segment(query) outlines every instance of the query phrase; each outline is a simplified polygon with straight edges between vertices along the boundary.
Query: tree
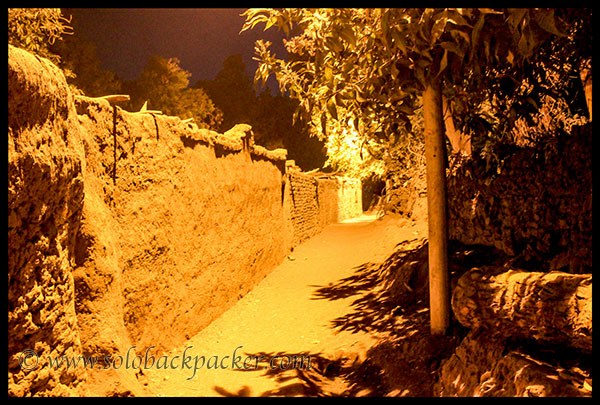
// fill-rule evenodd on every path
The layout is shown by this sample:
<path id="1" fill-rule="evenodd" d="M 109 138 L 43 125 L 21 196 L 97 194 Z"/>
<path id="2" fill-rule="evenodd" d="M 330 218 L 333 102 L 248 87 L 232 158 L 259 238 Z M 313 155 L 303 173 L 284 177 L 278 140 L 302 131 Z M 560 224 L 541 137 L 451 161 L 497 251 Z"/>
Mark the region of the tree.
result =
<path id="1" fill-rule="evenodd" d="M 513 42 L 518 44 L 516 52 L 527 52 L 528 38 L 536 38 L 535 51 L 527 58 L 510 61 L 495 60 L 473 84 L 466 81 L 460 86 L 446 87 L 457 129 L 470 137 L 474 153 L 494 151 L 492 145 L 499 142 L 526 145 L 543 141 L 561 132 L 570 132 L 571 125 L 583 122 L 590 114 L 586 111 L 585 90 L 579 76 L 584 73 L 583 64 L 591 61 L 592 48 L 591 43 L 591 9 L 515 9 L 506 21 L 511 32 L 504 34 L 514 36 Z M 538 35 L 542 25 L 551 35 L 544 41 L 539 41 Z M 465 95 L 453 97 L 458 91 Z M 591 87 L 591 74 L 587 83 Z M 526 39 L 520 39 L 523 33 Z"/>
<path id="2" fill-rule="evenodd" d="M 264 88 L 262 92 L 258 93 L 258 89 L 253 86 L 252 79 L 248 74 L 241 55 L 236 54 L 225 58 L 222 70 L 218 72 L 214 80 L 200 80 L 193 87 L 205 90 L 218 108 L 223 112 L 223 120 L 219 129 L 224 132 L 239 123 L 246 123 L 252 126 L 256 143 L 271 149 L 283 147 L 287 149 L 289 158 L 295 160 L 298 165 L 305 170 L 309 170 L 323 166 L 324 158 L 322 150 L 323 142 L 308 136 L 306 129 L 299 123 L 293 124 L 292 116 L 297 106 L 297 102 L 284 95 L 272 95 L 268 87 Z"/>
<path id="3" fill-rule="evenodd" d="M 85 94 L 91 97 L 97 97 L 112 94 L 117 94 L 121 93 L 122 85 L 122 80 L 113 72 L 101 69 L 95 46 L 92 42 L 81 39 L 75 32 L 74 35 L 67 37 L 61 41 L 54 44 L 50 49 L 55 53 L 60 56 L 60 66 L 62 70 L 66 72 L 67 81 Z"/>
<path id="4" fill-rule="evenodd" d="M 298 102 L 283 94 L 272 95 L 268 87 L 259 94 L 251 123 L 254 130 L 256 142 L 270 149 L 282 147 L 288 150 L 288 159 L 292 159 L 301 168 L 306 171 L 321 168 L 325 162 L 325 155 L 323 151 L 323 141 L 311 136 L 308 132 L 306 126 L 298 122 L 294 123 L 292 118 Z"/>
<path id="5" fill-rule="evenodd" d="M 450 314 L 447 260 L 447 232 L 445 176 L 446 154 L 443 113 L 443 94 L 446 89 L 449 102 L 462 101 L 460 88 L 483 89 L 486 73 L 497 66 L 519 66 L 533 56 L 535 50 L 548 36 L 560 34 L 556 26 L 553 9 L 483 9 L 318 9 L 250 10 L 246 12 L 247 19 L 243 29 L 251 29 L 259 23 L 265 23 L 265 29 L 276 26 L 293 36 L 285 43 L 290 56 L 289 61 L 278 59 L 268 50 L 269 43 L 257 41 L 256 52 L 260 63 L 254 79 L 266 81 L 269 74 L 275 74 L 281 89 L 300 101 L 299 114 L 307 114 L 315 131 L 327 136 L 327 121 L 337 121 L 343 126 L 353 125 L 364 140 L 402 142 L 411 135 L 410 115 L 414 114 L 418 96 L 422 93 L 424 120 L 429 226 L 429 258 L 431 330 L 433 334 L 445 333 L 449 326 Z"/>
<path id="6" fill-rule="evenodd" d="M 257 97 L 252 86 L 252 81 L 245 72 L 246 68 L 241 55 L 237 54 L 228 57 L 224 60 L 222 70 L 218 72 L 214 80 L 202 80 L 197 82 L 193 88 L 202 88 L 223 112 L 223 121 L 220 128 L 221 131 L 225 131 L 231 128 L 236 124 L 241 123 L 250 123 L 253 116 L 257 101 Z"/>
<path id="7" fill-rule="evenodd" d="M 63 17 L 59 8 L 8 8 L 8 44 L 22 48 L 28 51 L 51 60 L 57 65 L 60 60 L 59 56 L 50 51 L 50 46 L 57 40 L 62 39 L 63 35 L 71 33 L 71 27 L 67 24 L 71 22 Z"/>
<path id="8" fill-rule="evenodd" d="M 182 69 L 177 58 L 168 59 L 154 55 L 149 58 L 139 78 L 129 83 L 125 84 L 127 92 L 131 95 L 130 108 L 137 111 L 147 100 L 149 108 L 163 111 L 166 115 L 176 115 L 184 119 L 193 118 L 200 127 L 206 127 L 215 129 L 220 125 L 222 118 L 222 113 L 202 89 L 188 89 L 190 73 Z"/>

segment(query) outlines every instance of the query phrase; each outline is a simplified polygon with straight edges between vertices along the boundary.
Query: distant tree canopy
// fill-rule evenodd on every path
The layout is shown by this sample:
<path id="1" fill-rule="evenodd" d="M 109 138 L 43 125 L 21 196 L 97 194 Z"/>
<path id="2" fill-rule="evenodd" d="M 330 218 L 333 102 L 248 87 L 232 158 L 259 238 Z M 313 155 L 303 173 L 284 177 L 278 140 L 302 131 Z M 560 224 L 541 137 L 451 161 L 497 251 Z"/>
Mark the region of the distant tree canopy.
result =
<path id="1" fill-rule="evenodd" d="M 193 87 L 205 90 L 215 104 L 223 113 L 223 121 L 218 129 L 223 132 L 229 129 L 238 123 L 247 123 L 252 126 L 256 142 L 270 149 L 279 148 L 286 148 L 288 152 L 288 158 L 295 160 L 298 165 L 305 170 L 309 170 L 322 167 L 325 160 L 322 141 L 309 136 L 305 126 L 300 123 L 293 125 L 292 116 L 297 106 L 297 102 L 284 95 L 272 95 L 268 88 L 257 94 L 257 90 L 254 86 L 251 78 L 246 71 L 246 67 L 240 54 L 228 56 L 224 61 L 222 70 L 218 72 L 214 80 L 199 80 Z"/>
<path id="2" fill-rule="evenodd" d="M 112 94 L 119 94 L 122 90 L 122 80 L 113 72 L 101 68 L 97 54 L 95 45 L 91 42 L 81 38 L 75 33 L 54 44 L 51 49 L 60 56 L 60 62 L 59 66 L 66 72 L 67 79 L 70 84 L 87 95 L 93 97 L 97 97 Z"/>
<path id="3" fill-rule="evenodd" d="M 64 71 L 68 81 L 76 90 L 90 96 L 94 97 L 123 92 L 130 94 L 131 98 L 129 105 L 131 109 L 138 110 L 147 100 L 150 109 L 162 110 L 166 114 L 179 116 L 183 118 L 193 118 L 200 127 L 218 128 L 223 118 L 222 112 L 214 106 L 213 102 L 203 90 L 188 88 L 190 73 L 181 68 L 176 58 L 165 59 L 159 56 L 150 57 L 144 70 L 138 79 L 126 83 L 114 73 L 101 69 L 94 44 L 75 35 L 63 39 L 64 34 L 73 34 L 69 22 L 58 8 L 8 8 L 8 43 L 49 59 L 60 67 Z"/>
<path id="4" fill-rule="evenodd" d="M 189 88 L 189 78 L 191 74 L 180 67 L 178 58 L 165 58 L 155 55 L 150 57 L 139 78 L 133 81 L 124 83 L 124 90 L 132 97 L 128 107 L 135 111 L 139 110 L 147 100 L 149 109 L 160 110 L 166 114 L 178 116 L 184 119 L 193 118 L 199 126 L 214 129 L 218 128 L 223 118 L 223 113 L 214 104 L 207 94 L 201 89 Z"/>
<path id="5" fill-rule="evenodd" d="M 213 80 L 199 80 L 193 87 L 203 89 L 223 112 L 223 120 L 219 129 L 225 131 L 231 128 L 238 123 L 245 122 L 249 123 L 254 114 L 257 98 L 250 79 L 246 73 L 244 63 L 240 54 L 228 56 L 224 61 L 222 69 Z"/>

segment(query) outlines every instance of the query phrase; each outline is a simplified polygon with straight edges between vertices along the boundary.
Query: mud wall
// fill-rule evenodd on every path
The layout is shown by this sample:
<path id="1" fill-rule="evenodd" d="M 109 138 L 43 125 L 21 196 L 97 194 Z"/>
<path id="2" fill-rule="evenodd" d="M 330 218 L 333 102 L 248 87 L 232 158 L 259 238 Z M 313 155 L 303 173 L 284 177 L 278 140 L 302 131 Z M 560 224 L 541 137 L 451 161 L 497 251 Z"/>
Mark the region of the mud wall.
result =
<path id="1" fill-rule="evenodd" d="M 72 97 L 60 70 L 45 60 L 36 58 L 24 51 L 8 46 L 8 53 L 8 333 L 8 394 L 12 396 L 36 395 L 71 395 L 75 387 L 85 380 L 85 371 L 80 369 L 60 370 L 37 367 L 38 357 L 22 354 L 34 349 L 39 358 L 81 355 L 81 342 L 74 302 L 74 286 L 72 272 L 74 267 L 75 241 L 81 217 L 83 201 L 83 159 L 80 136 Z"/>
<path id="2" fill-rule="evenodd" d="M 126 112 L 106 98 L 90 98 L 72 94 L 61 71 L 47 61 L 9 45 L 8 72 L 9 110 L 8 208 L 9 396 L 49 395 L 144 395 L 144 386 L 138 382 L 136 370 L 50 367 L 46 359 L 117 356 L 141 354 L 152 345 L 156 354 L 177 347 L 217 318 L 271 271 L 294 245 L 320 231 L 325 225 L 352 214 L 346 202 L 339 203 L 340 194 L 345 199 L 349 192 L 339 193 L 340 179 L 314 179 L 301 183 L 285 175 L 286 150 L 270 151 L 254 144 L 251 128 L 241 123 L 223 134 L 198 128 L 195 124 L 159 114 Z M 292 204 L 292 189 L 317 205 Z M 26 350 L 35 351 L 35 356 L 23 363 Z"/>
<path id="3" fill-rule="evenodd" d="M 282 173 L 275 162 L 284 160 L 243 150 L 241 139 L 245 132 L 222 135 L 189 126 L 177 118 L 130 113 L 117 109 L 116 122 L 117 155 L 116 178 L 112 180 L 112 107 L 88 99 L 78 101 L 81 121 L 89 133 L 88 160 L 95 163 L 95 177 L 102 180 L 102 199 L 106 201 L 115 219 L 114 237 L 119 240 L 119 265 L 121 269 L 125 323 L 134 344 L 142 348 L 154 345 L 161 349 L 168 349 L 181 343 L 207 325 L 267 274 L 284 257 L 286 245 L 281 192 Z M 87 246 L 81 249 L 86 252 L 93 251 L 94 247 Z M 158 319 L 165 328 L 155 328 Z M 84 264 L 87 259 L 84 255 L 80 261 Z"/>
<path id="4" fill-rule="evenodd" d="M 362 197 L 360 180 L 336 176 L 320 175 L 297 172 L 286 173 L 286 194 L 289 201 L 289 220 L 291 224 L 290 228 L 292 233 L 292 246 L 296 246 L 304 241 L 317 234 L 327 225 L 355 217 L 362 214 Z"/>
<path id="5" fill-rule="evenodd" d="M 175 347 L 206 326 L 254 286 L 283 259 L 291 244 L 283 208 L 282 185 L 286 150 L 269 151 L 254 144 L 249 126 L 239 125 L 224 134 L 203 130 L 176 117 L 126 112 L 101 98 L 95 99 L 72 95 L 61 71 L 48 62 L 9 45 L 9 125 L 8 204 L 9 272 L 9 395 L 126 395 L 144 392 L 133 375 L 134 371 L 116 370 L 55 369 L 42 363 L 49 357 L 122 355 L 134 345 L 138 353 L 151 345 L 158 352 Z M 22 362 L 24 350 L 33 350 L 41 363 L 25 371 Z"/>
<path id="6" fill-rule="evenodd" d="M 572 273 L 591 273 L 592 261 L 592 125 L 588 124 L 580 127 L 575 127 L 572 134 L 554 138 L 536 148 L 507 147 L 498 150 L 495 162 L 455 155 L 451 157 L 448 180 L 449 226 L 449 238 L 469 244 L 479 244 L 493 246 L 512 256 L 517 256 L 542 271 L 560 270 Z"/>

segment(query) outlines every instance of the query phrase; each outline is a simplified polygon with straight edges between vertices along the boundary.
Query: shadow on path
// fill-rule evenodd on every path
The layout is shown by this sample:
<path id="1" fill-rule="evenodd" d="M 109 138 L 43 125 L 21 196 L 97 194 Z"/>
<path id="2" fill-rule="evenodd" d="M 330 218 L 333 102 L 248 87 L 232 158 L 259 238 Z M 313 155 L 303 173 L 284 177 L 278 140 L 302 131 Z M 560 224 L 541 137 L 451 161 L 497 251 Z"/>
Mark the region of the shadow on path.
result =
<path id="1" fill-rule="evenodd" d="M 246 355 L 261 356 L 266 360 L 259 362 L 258 368 L 249 370 L 237 369 L 238 372 L 262 373 L 261 376 L 274 379 L 279 385 L 277 388 L 260 393 L 252 393 L 250 388 L 245 386 L 237 392 L 231 392 L 222 387 L 215 386 L 214 391 L 223 396 L 282 396 L 335 397 L 370 396 L 381 396 L 385 394 L 384 389 L 385 385 L 379 370 L 368 361 L 362 361 L 357 357 L 348 357 L 344 356 L 336 357 L 319 353 L 302 352 L 296 353 L 272 352 L 261 352 Z M 274 364 L 267 360 L 275 358 L 303 358 L 302 362 L 295 365 L 290 363 Z"/>
<path id="2" fill-rule="evenodd" d="M 378 342 L 364 353 L 344 353 L 335 355 L 328 353 L 259 353 L 247 354 L 268 359 L 279 356 L 310 356 L 310 367 L 273 367 L 265 359 L 257 369 L 239 372 L 262 372 L 262 376 L 273 379 L 279 384 L 278 388 L 258 394 L 252 393 L 247 386 L 235 393 L 215 385 L 214 390 L 220 395 L 231 396 L 432 396 L 441 360 L 450 355 L 467 331 L 456 325 L 449 336 L 431 336 L 429 330 L 427 242 L 422 238 L 398 243 L 395 252 L 382 263 L 365 263 L 354 268 L 354 274 L 324 286 L 311 286 L 316 289 L 311 299 L 337 300 L 356 296 L 350 307 L 350 313 L 331 320 L 331 327 L 340 331 L 365 332 L 376 336 Z M 473 267 L 498 263 L 504 260 L 503 255 L 493 248 L 469 246 L 451 242 L 449 246 L 451 279 L 453 285 L 461 274 Z"/>

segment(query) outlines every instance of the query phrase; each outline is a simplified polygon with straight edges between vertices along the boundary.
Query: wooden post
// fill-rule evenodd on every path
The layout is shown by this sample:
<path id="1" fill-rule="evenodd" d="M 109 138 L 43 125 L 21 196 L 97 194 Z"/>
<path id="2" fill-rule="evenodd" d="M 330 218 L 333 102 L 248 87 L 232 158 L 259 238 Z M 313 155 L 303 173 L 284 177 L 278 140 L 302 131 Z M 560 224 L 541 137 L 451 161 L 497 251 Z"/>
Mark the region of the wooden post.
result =
<path id="1" fill-rule="evenodd" d="M 117 106 L 113 104 L 113 171 L 112 175 L 113 179 L 113 185 L 116 185 L 116 178 L 117 158 L 117 133 L 116 129 L 117 123 Z"/>
<path id="2" fill-rule="evenodd" d="M 444 133 L 441 84 L 434 78 L 427 83 L 423 96 L 425 146 L 428 212 L 428 250 L 431 334 L 446 334 L 450 324 L 450 296 L 447 247 L 448 243 L 447 217 L 446 178 L 445 168 L 446 164 L 446 151 Z"/>

